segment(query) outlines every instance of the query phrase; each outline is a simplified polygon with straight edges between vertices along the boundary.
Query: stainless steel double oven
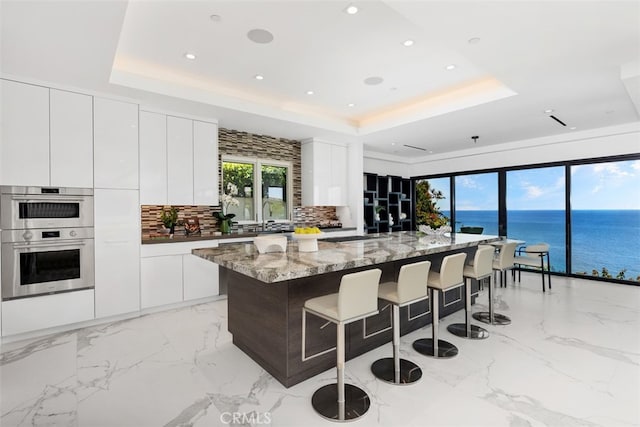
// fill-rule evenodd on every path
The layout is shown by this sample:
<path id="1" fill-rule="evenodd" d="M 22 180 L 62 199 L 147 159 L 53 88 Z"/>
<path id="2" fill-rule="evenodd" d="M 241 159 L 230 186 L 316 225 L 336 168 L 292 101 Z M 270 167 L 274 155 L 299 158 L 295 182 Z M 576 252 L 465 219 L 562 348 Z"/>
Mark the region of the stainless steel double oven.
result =
<path id="1" fill-rule="evenodd" d="M 2 272 L 1 279 L 2 301 L 18 298 L 94 287 L 94 239 L 93 216 L 93 190 L 80 188 L 27 187 L 4 186 L 0 188 L 0 215 Z"/>

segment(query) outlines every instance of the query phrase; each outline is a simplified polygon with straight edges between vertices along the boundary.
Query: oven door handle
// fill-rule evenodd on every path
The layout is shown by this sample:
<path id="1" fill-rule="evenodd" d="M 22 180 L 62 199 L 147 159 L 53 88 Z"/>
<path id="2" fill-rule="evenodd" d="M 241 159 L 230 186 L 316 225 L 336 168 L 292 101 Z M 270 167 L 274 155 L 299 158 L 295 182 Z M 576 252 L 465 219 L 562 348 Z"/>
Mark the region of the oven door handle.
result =
<path id="1" fill-rule="evenodd" d="M 22 244 L 23 243 L 17 244 L 13 244 L 13 249 L 23 249 L 36 248 L 49 247 L 78 246 L 82 246 L 86 244 L 86 242 L 82 240 L 63 240 L 65 241 L 51 242 L 38 243 Z"/>
<path id="2" fill-rule="evenodd" d="M 44 195 L 40 196 L 40 195 L 36 197 L 32 195 L 12 195 L 11 198 L 13 200 L 27 201 L 38 202 L 52 202 L 50 201 L 59 202 L 82 202 L 86 199 L 76 197 L 54 196 L 53 195 L 49 196 Z"/>

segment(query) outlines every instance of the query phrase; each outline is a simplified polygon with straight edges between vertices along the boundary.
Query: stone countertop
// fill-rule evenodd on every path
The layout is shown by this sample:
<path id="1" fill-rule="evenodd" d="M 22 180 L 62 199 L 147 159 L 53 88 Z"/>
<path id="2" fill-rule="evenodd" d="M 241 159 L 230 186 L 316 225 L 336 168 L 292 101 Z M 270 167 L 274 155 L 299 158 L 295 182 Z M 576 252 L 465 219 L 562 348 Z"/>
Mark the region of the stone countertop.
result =
<path id="1" fill-rule="evenodd" d="M 294 240 L 288 242 L 287 252 L 259 254 L 253 243 L 238 243 L 225 245 L 217 248 L 199 249 L 192 250 L 193 254 L 218 264 L 224 267 L 266 283 L 271 283 L 312 276 L 324 273 L 378 264 L 475 246 L 500 240 L 500 236 L 465 234 L 457 233 L 450 236 L 420 236 L 415 232 L 395 232 L 379 234 L 367 235 L 365 240 L 335 243 L 318 240 L 318 252 L 298 252 L 298 243 Z"/>
<path id="2" fill-rule="evenodd" d="M 141 238 L 141 244 L 165 244 L 206 240 L 219 240 L 245 238 L 252 238 L 260 235 L 269 234 L 280 235 L 278 234 L 290 235 L 294 232 L 266 232 L 252 232 L 221 234 L 216 235 L 211 233 L 203 233 L 199 235 L 186 236 L 184 235 L 176 235 L 172 238 L 169 238 L 168 235 L 161 235 L 150 237 Z M 340 228 L 322 229 L 323 232 L 328 233 L 342 231 L 353 231 L 357 229 L 354 227 L 346 227 L 344 228 Z"/>

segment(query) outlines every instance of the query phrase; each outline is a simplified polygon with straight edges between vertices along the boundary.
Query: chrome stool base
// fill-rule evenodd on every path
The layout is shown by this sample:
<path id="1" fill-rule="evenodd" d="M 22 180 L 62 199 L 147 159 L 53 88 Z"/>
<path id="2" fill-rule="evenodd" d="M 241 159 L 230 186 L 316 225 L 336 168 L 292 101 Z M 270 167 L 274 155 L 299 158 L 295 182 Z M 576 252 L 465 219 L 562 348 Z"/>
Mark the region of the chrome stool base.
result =
<path id="1" fill-rule="evenodd" d="M 477 312 L 473 313 L 472 317 L 477 320 L 484 323 L 488 324 L 499 325 L 507 325 L 511 323 L 511 319 L 504 315 L 495 312 L 493 316 L 494 320 L 491 324 L 490 317 L 490 312 Z"/>
<path id="2" fill-rule="evenodd" d="M 312 397 L 312 406 L 318 414 L 327 419 L 333 421 L 352 421 L 357 419 L 366 413 L 370 406 L 370 401 L 368 396 L 365 391 L 351 384 L 344 384 L 345 400 L 343 408 L 340 408 L 338 401 L 338 383 L 332 383 L 322 387 L 315 392 Z"/>
<path id="3" fill-rule="evenodd" d="M 485 339 L 489 337 L 489 332 L 485 329 L 481 327 L 474 325 L 470 325 L 469 334 L 467 334 L 467 325 L 464 323 L 455 323 L 457 324 L 452 324 L 447 327 L 447 330 L 454 335 L 465 338 L 472 339 Z"/>
<path id="4" fill-rule="evenodd" d="M 458 348 L 454 345 L 446 341 L 442 340 L 438 340 L 438 350 L 437 354 L 434 354 L 434 341 L 430 338 L 425 339 L 421 339 L 417 340 L 413 343 L 413 348 L 418 352 L 423 355 L 437 358 L 441 358 L 445 359 L 455 357 L 458 353 Z"/>
<path id="5" fill-rule="evenodd" d="M 382 358 L 374 362 L 371 367 L 371 370 L 375 377 L 381 380 L 398 385 L 405 385 L 413 383 L 419 380 L 422 376 L 422 370 L 414 363 L 405 359 L 400 359 L 399 377 L 397 379 L 393 358 Z"/>

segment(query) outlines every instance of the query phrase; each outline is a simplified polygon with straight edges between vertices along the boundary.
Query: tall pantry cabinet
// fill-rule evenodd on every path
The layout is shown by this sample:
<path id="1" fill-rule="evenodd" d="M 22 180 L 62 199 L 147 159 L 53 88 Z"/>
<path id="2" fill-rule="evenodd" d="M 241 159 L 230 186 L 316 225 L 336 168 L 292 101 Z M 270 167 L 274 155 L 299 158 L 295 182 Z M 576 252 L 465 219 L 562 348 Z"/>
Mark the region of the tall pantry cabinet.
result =
<path id="1" fill-rule="evenodd" d="M 95 191 L 94 195 L 95 211 L 95 273 L 96 277 L 95 290 L 96 317 L 104 317 L 137 311 L 140 309 L 140 238 L 138 164 L 138 105 L 126 102 L 94 97 L 94 145 Z"/>

